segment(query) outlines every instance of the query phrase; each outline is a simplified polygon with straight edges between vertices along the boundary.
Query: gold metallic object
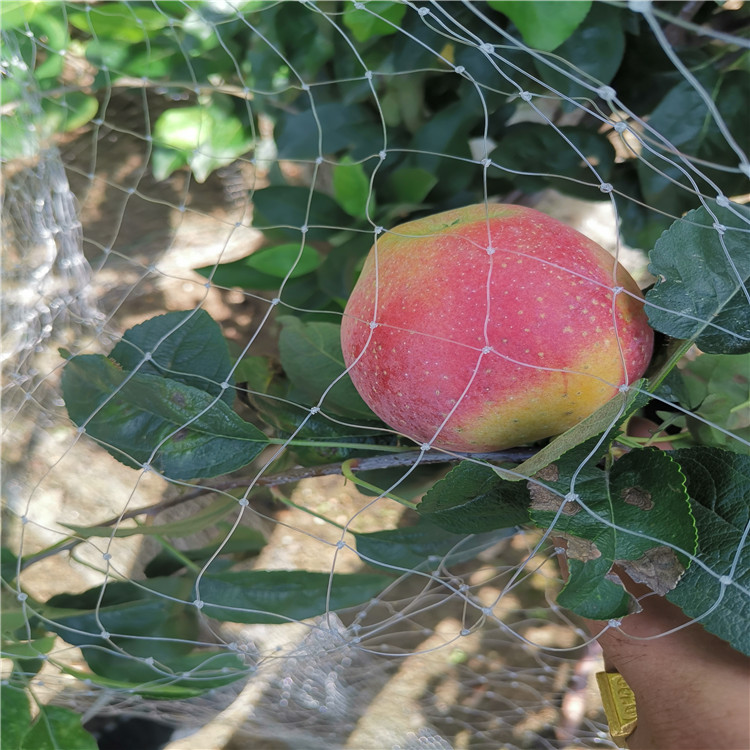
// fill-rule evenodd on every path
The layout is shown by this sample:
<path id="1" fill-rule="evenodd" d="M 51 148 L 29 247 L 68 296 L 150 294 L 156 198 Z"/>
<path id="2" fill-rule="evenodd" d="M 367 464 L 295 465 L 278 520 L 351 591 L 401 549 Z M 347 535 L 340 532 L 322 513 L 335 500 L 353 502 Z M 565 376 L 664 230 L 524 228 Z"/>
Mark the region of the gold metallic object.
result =
<path id="1" fill-rule="evenodd" d="M 598 672 L 596 677 L 609 727 L 612 738 L 617 746 L 627 748 L 626 741 L 636 728 L 637 722 L 637 713 L 634 693 L 619 672 Z"/>

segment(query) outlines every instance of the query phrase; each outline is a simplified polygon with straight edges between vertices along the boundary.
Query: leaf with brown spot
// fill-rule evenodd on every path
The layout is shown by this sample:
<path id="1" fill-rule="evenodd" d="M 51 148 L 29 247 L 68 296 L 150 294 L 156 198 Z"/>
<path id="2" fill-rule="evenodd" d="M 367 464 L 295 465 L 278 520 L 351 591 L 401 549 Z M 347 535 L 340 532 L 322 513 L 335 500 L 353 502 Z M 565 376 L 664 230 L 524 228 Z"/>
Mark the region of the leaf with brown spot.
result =
<path id="1" fill-rule="evenodd" d="M 616 560 L 615 563 L 621 566 L 633 581 L 647 585 L 651 590 L 660 595 L 664 595 L 675 587 L 685 572 L 685 567 L 679 560 L 673 549 L 664 546 L 660 546 L 647 550 L 638 560 Z"/>
<path id="2" fill-rule="evenodd" d="M 632 568 L 637 578 L 661 595 L 671 590 L 687 567 L 697 545 L 696 529 L 680 466 L 667 453 L 653 449 L 637 449 L 625 455 L 606 470 L 581 473 L 572 488 L 579 495 L 581 511 L 573 515 L 556 515 L 554 511 L 532 509 L 532 521 L 545 529 L 554 524 L 552 535 L 578 540 L 572 544 L 568 541 L 571 575 L 557 602 L 582 615 L 595 619 L 608 619 L 627 615 L 629 597 L 617 597 L 612 587 L 616 585 L 611 579 L 604 580 L 615 563 Z M 577 467 L 574 456 L 564 456 L 557 464 L 560 478 L 573 477 Z M 553 483 L 551 488 L 564 495 L 572 490 L 569 480 Z M 665 547 L 674 558 L 650 554 L 655 547 Z M 592 544 L 599 553 L 599 557 L 592 557 Z"/>
<path id="3" fill-rule="evenodd" d="M 640 487 L 627 487 L 621 491 L 620 496 L 624 502 L 646 511 L 653 509 L 653 503 L 650 492 Z"/>

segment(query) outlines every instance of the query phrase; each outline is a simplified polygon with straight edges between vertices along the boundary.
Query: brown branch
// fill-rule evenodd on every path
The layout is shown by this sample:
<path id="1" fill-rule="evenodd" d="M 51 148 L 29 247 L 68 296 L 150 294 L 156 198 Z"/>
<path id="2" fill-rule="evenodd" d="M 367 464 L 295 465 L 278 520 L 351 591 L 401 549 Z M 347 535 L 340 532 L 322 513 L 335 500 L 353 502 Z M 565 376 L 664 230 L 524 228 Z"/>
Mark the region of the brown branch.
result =
<path id="1" fill-rule="evenodd" d="M 255 478 L 241 477 L 219 482 L 210 487 L 198 487 L 179 496 L 153 505 L 127 511 L 100 523 L 96 526 L 114 526 L 123 521 L 142 516 L 153 517 L 168 509 L 213 492 L 223 492 L 241 487 L 273 487 L 296 482 L 303 479 L 341 474 L 343 462 L 306 467 L 297 467 L 284 472 Z M 438 451 L 411 451 L 352 459 L 348 463 L 349 469 L 354 472 L 413 465 L 417 461 L 422 464 L 447 463 L 463 460 L 467 458 L 483 461 L 501 461 L 519 463 L 531 457 L 535 451 L 525 450 L 513 450 L 487 453 L 459 454 L 451 454 Z M 41 560 L 64 551 L 72 550 L 85 539 L 73 539 L 68 542 L 45 550 L 24 560 L 21 566 L 22 570 Z"/>

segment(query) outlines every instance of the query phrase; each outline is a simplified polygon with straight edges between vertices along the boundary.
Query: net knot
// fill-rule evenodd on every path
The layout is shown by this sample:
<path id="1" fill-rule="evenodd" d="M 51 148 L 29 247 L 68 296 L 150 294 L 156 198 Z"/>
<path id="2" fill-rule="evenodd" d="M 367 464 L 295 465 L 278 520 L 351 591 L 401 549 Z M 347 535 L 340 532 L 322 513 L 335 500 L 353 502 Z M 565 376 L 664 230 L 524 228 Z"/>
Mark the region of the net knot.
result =
<path id="1" fill-rule="evenodd" d="M 717 222 L 714 222 L 712 225 L 715 230 L 721 235 L 723 235 L 726 231 L 727 227 L 724 225 Z"/>
<path id="2" fill-rule="evenodd" d="M 606 101 L 611 101 L 615 99 L 617 95 L 616 91 L 613 87 L 606 85 L 597 88 L 597 93 L 600 97 Z"/>
<path id="3" fill-rule="evenodd" d="M 319 413 L 320 411 L 320 407 L 318 406 L 312 406 L 309 411 L 311 415 L 314 415 Z"/>
<path id="4" fill-rule="evenodd" d="M 195 608 L 199 610 L 203 608 L 205 603 L 201 600 L 197 599 L 192 602 L 192 603 Z"/>
<path id="5" fill-rule="evenodd" d="M 726 208 L 730 206 L 730 200 L 725 195 L 721 194 L 716 196 L 716 203 L 720 206 Z"/>
<path id="6" fill-rule="evenodd" d="M 599 188 L 600 192 L 607 194 L 612 192 L 613 190 L 613 185 L 610 183 L 604 182 L 599 185 Z"/>
<path id="7" fill-rule="evenodd" d="M 426 16 L 426 15 L 430 14 L 430 12 L 429 8 L 423 6 L 418 9 L 418 14 L 422 17 Z"/>
<path id="8" fill-rule="evenodd" d="M 608 620 L 608 627 L 613 628 L 619 628 L 621 625 L 622 620 L 613 618 L 613 619 Z"/>
<path id="9" fill-rule="evenodd" d="M 580 497 L 575 491 L 570 491 L 565 495 L 564 500 L 567 504 L 578 502 Z"/>
<path id="10" fill-rule="evenodd" d="M 726 575 L 722 575 L 719 579 L 720 584 L 724 587 L 731 585 L 733 582 L 733 578 L 729 575 L 724 574 Z"/>
<path id="11" fill-rule="evenodd" d="M 420 451 L 425 452 L 429 451 L 431 448 L 431 444 L 427 442 L 420 444 Z"/>
<path id="12" fill-rule="evenodd" d="M 454 67 L 454 72 L 455 72 L 460 75 L 464 73 L 466 69 L 463 65 L 459 65 Z"/>
<path id="13" fill-rule="evenodd" d="M 532 100 L 533 96 L 531 92 L 527 91 L 522 91 L 519 95 L 522 100 L 526 102 L 530 102 Z"/>
<path id="14" fill-rule="evenodd" d="M 622 133 L 628 130 L 628 126 L 626 122 L 622 121 L 618 121 L 614 123 L 613 128 L 617 133 Z"/>

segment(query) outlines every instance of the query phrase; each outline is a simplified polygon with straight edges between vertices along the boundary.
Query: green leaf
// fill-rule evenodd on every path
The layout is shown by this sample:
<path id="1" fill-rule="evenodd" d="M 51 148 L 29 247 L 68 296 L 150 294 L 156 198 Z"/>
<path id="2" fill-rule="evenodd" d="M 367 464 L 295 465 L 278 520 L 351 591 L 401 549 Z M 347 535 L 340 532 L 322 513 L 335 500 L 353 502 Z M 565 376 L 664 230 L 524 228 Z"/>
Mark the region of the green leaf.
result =
<path id="1" fill-rule="evenodd" d="M 184 479 L 215 476 L 233 471 L 251 462 L 267 444 L 267 437 L 251 424 L 244 421 L 223 402 L 196 388 L 158 376 L 126 373 L 110 360 L 100 355 L 81 355 L 68 361 L 62 375 L 62 392 L 70 418 L 76 425 L 83 426 L 91 437 L 101 442 L 111 455 L 131 467 L 139 467 L 147 463 L 170 479 Z"/>
<path id="2" fill-rule="evenodd" d="M 325 194 L 302 187 L 290 186 L 271 186 L 255 192 L 253 200 L 254 206 L 253 225 L 262 230 L 276 229 L 280 233 L 294 237 L 298 242 L 301 235 L 300 228 L 306 225 L 309 229 L 306 236 L 309 241 L 326 240 L 331 232 L 347 225 L 350 221 L 345 213 L 332 198 Z"/>
<path id="3" fill-rule="evenodd" d="M 535 192 L 551 186 L 569 195 L 591 199 L 598 190 L 599 181 L 589 165 L 595 165 L 596 172 L 604 182 L 610 177 L 614 162 L 615 152 L 610 142 L 602 135 L 583 127 L 562 127 L 556 130 L 545 124 L 525 122 L 510 127 L 490 156 L 501 168 L 523 173 L 510 175 L 518 188 L 530 192 Z M 567 141 L 574 145 L 583 156 L 570 146 Z"/>
<path id="4" fill-rule="evenodd" d="M 717 355 L 703 354 L 685 362 L 680 370 L 681 384 L 687 391 L 687 402 L 682 404 L 692 411 L 687 416 L 687 425 L 699 444 L 748 453 L 750 449 L 750 353 L 743 355 Z M 738 442 L 737 438 L 745 441 L 744 445 Z M 727 429 L 731 434 L 722 431 Z"/>
<path id="5" fill-rule="evenodd" d="M 592 619 L 605 619 L 602 613 L 613 613 L 612 616 L 617 617 L 627 614 L 630 597 L 623 587 L 605 577 L 611 567 L 611 561 L 603 557 L 584 562 L 572 558 L 568 560 L 569 579 L 564 588 L 557 597 L 557 604 L 584 617 Z"/>
<path id="6" fill-rule="evenodd" d="M 389 174 L 386 184 L 386 197 L 389 203 L 400 203 L 419 204 L 423 202 L 439 179 L 427 170 L 417 167 L 402 167 Z"/>
<path id="7" fill-rule="evenodd" d="M 99 105 L 96 97 L 73 91 L 65 93 L 57 98 L 45 97 L 41 103 L 44 114 L 44 123 L 43 128 L 44 132 L 55 133 L 69 132 L 78 129 L 88 122 L 96 115 Z"/>
<path id="8" fill-rule="evenodd" d="M 90 7 L 89 12 L 78 12 L 70 13 L 68 17 L 69 23 L 76 28 L 89 33 L 98 38 L 109 38 L 131 44 L 145 41 L 149 36 L 148 32 L 159 30 L 167 26 L 169 19 L 165 14 L 155 9 L 135 3 L 107 3 Z"/>
<path id="9" fill-rule="evenodd" d="M 554 52 L 563 60 L 558 60 L 552 57 L 551 62 L 591 85 L 608 84 L 612 81 L 622 62 L 626 45 L 626 39 L 621 10 L 604 3 L 594 3 L 584 22 Z M 561 93 L 571 98 L 578 97 L 596 98 L 596 94 L 569 76 L 535 59 L 534 64 L 545 82 Z M 575 106 L 567 102 L 563 102 L 563 108 L 574 112 Z M 585 74 L 596 80 L 592 82 Z M 555 2 L 558 6 L 565 3 Z"/>
<path id="10" fill-rule="evenodd" d="M 227 344 L 218 325 L 205 310 L 176 311 L 153 317 L 127 330 L 108 356 L 129 372 L 138 368 L 138 374 L 158 375 L 200 389 L 213 396 L 220 396 L 230 407 L 234 400 L 234 388 L 221 389 L 220 384 L 225 381 L 233 385 L 231 376 L 232 362 Z M 151 359 L 143 363 L 143 357 L 147 352 L 151 354 Z"/>
<path id="11" fill-rule="evenodd" d="M 354 163 L 348 158 L 344 158 L 333 168 L 333 180 L 334 196 L 339 205 L 352 217 L 366 219 L 368 215 L 372 216 L 375 209 L 374 196 L 371 192 L 369 179 L 361 163 Z"/>
<path id="12" fill-rule="evenodd" d="M 282 366 L 289 380 L 309 401 L 311 405 L 317 404 L 324 392 L 346 369 L 340 343 L 340 324 L 324 322 L 303 322 L 293 316 L 283 316 L 279 320 L 283 327 L 279 339 L 279 350 Z M 326 393 L 322 408 L 334 410 L 339 415 L 362 419 L 377 419 L 358 394 L 349 376 L 345 375 Z"/>
<path id="13" fill-rule="evenodd" d="M 508 528 L 529 522 L 529 494 L 525 485 L 505 481 L 490 467 L 469 461 L 462 461 L 428 491 L 417 509 L 421 516 L 445 530 L 460 534 L 482 533 L 489 530 Z"/>
<path id="14" fill-rule="evenodd" d="M 47 628 L 68 642 L 79 647 L 94 646 L 99 648 L 83 650 L 84 656 L 111 648 L 101 637 L 102 628 L 109 633 L 113 643 L 128 655 L 166 659 L 187 654 L 195 647 L 191 641 L 197 640 L 199 632 L 196 610 L 186 604 L 191 594 L 192 580 L 185 578 L 154 578 L 145 586 L 126 581 L 111 582 L 105 588 L 95 587 L 78 594 L 61 594 L 51 597 L 41 610 Z"/>
<path id="15" fill-rule="evenodd" d="M 655 329 L 675 338 L 693 339 L 703 352 L 719 354 L 737 354 L 750 352 L 750 305 L 747 298 L 750 275 L 750 255 L 747 251 L 747 239 L 750 235 L 750 208 L 733 203 L 730 208 L 719 207 L 715 202 L 709 202 L 712 211 L 726 230 L 722 237 L 713 227 L 714 219 L 704 207 L 693 210 L 677 221 L 663 234 L 650 254 L 649 270 L 657 277 L 657 283 L 646 295 L 646 309 L 650 323 Z"/>
<path id="16" fill-rule="evenodd" d="M 54 645 L 56 638 L 55 636 L 47 636 L 31 640 L 12 642 L 3 641 L 2 646 L 2 654 L 3 658 L 9 658 L 15 660 L 35 659 L 41 655 L 49 653 Z"/>
<path id="17" fill-rule="evenodd" d="M 400 2 L 385 0 L 368 0 L 362 9 L 355 8 L 355 3 L 347 0 L 345 7 L 343 18 L 344 25 L 350 29 L 358 42 L 364 42 L 372 38 L 393 34 L 397 32 L 406 11 L 406 5 Z"/>
<path id="18" fill-rule="evenodd" d="M 575 2 L 568 0 L 489 0 L 489 6 L 510 18 L 519 30 L 525 43 L 532 48 L 547 51 L 554 50 L 570 37 L 587 15 L 592 4 L 590 0 L 583 0 Z"/>
<path id="19" fill-rule="evenodd" d="M 615 596 L 612 588 L 601 583 L 596 574 L 606 573 L 615 563 L 624 568 L 630 577 L 662 595 L 674 588 L 687 567 L 696 548 L 696 530 L 680 465 L 665 453 L 654 449 L 633 450 L 615 462 L 610 470 L 580 477 L 574 488 L 585 508 L 568 502 L 558 516 L 558 508 L 570 489 L 569 477 L 578 469 L 577 459 L 568 459 L 545 469 L 545 478 L 531 486 L 533 523 L 547 529 L 554 521 L 553 536 L 568 540 L 567 557 L 595 565 L 574 566 L 563 592 L 571 588 L 562 600 L 582 603 L 582 609 L 572 608 L 576 613 L 595 619 L 611 619 L 627 614 L 626 600 Z"/>
<path id="20" fill-rule="evenodd" d="M 18 557 L 8 548 L 4 546 L 0 548 L 0 578 L 7 583 L 11 583 L 17 577 L 18 571 Z"/>
<path id="21" fill-rule="evenodd" d="M 221 557 L 213 560 L 211 564 L 211 571 L 216 573 L 218 564 L 233 564 L 232 560 L 226 559 L 226 555 L 237 555 L 242 559 L 256 554 L 266 545 L 266 540 L 262 533 L 250 527 L 240 526 L 232 531 L 223 524 L 218 524 L 221 532 L 211 543 L 199 548 L 180 551 L 181 556 L 193 562 L 202 564 L 214 556 L 218 545 L 221 544 Z M 184 560 L 177 556 L 169 549 L 163 549 L 144 566 L 144 574 L 149 578 L 171 575 L 185 567 Z"/>
<path id="22" fill-rule="evenodd" d="M 697 557 L 703 565 L 693 564 L 675 589 L 667 594 L 667 599 L 678 606 L 691 618 L 698 618 L 704 628 L 730 643 L 738 651 L 750 655 L 750 631 L 747 626 L 750 616 L 750 547 L 746 534 L 747 526 L 750 521 L 750 505 L 748 491 L 750 484 L 750 457 L 714 448 L 696 447 L 677 451 L 672 454 L 686 475 L 688 492 L 691 498 L 699 534 Z M 720 576 L 728 576 L 731 582 L 724 585 L 720 580 Z"/>
<path id="23" fill-rule="evenodd" d="M 98 745 L 93 736 L 82 727 L 80 714 L 70 709 L 58 706 L 48 705 L 41 705 L 39 709 L 39 713 L 28 732 L 23 739 L 21 750 L 84 750 L 97 750 Z"/>
<path id="24" fill-rule="evenodd" d="M 301 246 L 297 243 L 289 243 L 259 250 L 244 259 L 248 267 L 254 268 L 260 272 L 280 280 L 286 277 L 291 278 L 302 276 L 315 270 L 319 267 L 322 261 L 321 257 L 316 250 L 308 245 Z"/>
<path id="25" fill-rule="evenodd" d="M 70 524 L 61 524 L 73 531 L 78 537 L 86 539 L 96 537 L 121 538 L 140 535 L 147 536 L 183 537 L 198 533 L 212 526 L 239 507 L 237 501 L 233 499 L 220 499 L 193 516 L 176 521 L 153 525 L 141 525 L 134 527 L 90 526 L 81 526 Z"/>
<path id="26" fill-rule="evenodd" d="M 364 151 L 362 158 L 371 155 L 373 143 L 382 142 L 382 130 L 367 109 L 358 104 L 335 102 L 316 103 L 315 109 L 306 109 L 296 114 L 287 116 L 279 122 L 275 134 L 279 158 L 288 159 L 309 159 L 345 151 L 349 152 Z"/>
<path id="27" fill-rule="evenodd" d="M 516 529 L 503 529 L 468 535 L 446 531 L 423 517 L 413 526 L 368 533 L 354 533 L 358 554 L 370 565 L 398 571 L 431 571 L 440 565 L 449 567 L 475 558 L 479 553 L 514 533 Z"/>
<path id="28" fill-rule="evenodd" d="M 222 687 L 248 675 L 248 669 L 237 655 L 222 649 L 198 649 L 182 656 L 160 655 L 157 649 L 145 659 L 137 658 L 111 650 L 83 649 L 84 658 L 94 674 L 109 681 L 109 686 L 147 697 L 157 698 L 175 698 L 199 695 L 215 688 Z M 176 695 L 171 691 L 163 691 L 164 686 L 181 691 Z M 153 655 L 154 663 L 149 659 Z"/>
<path id="29" fill-rule="evenodd" d="M 160 181 L 166 179 L 174 170 L 185 164 L 189 165 L 197 181 L 204 182 L 210 173 L 219 167 L 228 165 L 251 148 L 254 143 L 252 133 L 248 132 L 239 118 L 227 112 L 220 99 L 216 98 L 211 105 L 167 109 L 159 116 L 154 126 L 154 139 L 155 147 L 152 164 L 153 176 Z"/>
<path id="30" fill-rule="evenodd" d="M 2 705 L 2 720 L 0 724 L 0 746 L 6 750 L 20 750 L 23 738 L 27 733 L 31 724 L 31 714 L 28 694 L 22 688 L 9 684 L 1 684 L 0 689 L 0 701 Z"/>
<path id="31" fill-rule="evenodd" d="M 206 615 L 220 620 L 247 624 L 264 623 L 274 624 L 311 618 L 331 611 L 337 611 L 363 603 L 379 593 L 394 580 L 387 576 L 368 574 L 333 574 L 300 570 L 287 571 L 281 570 L 251 570 L 203 576 L 200 583 L 200 596 L 204 604 L 202 611 Z"/>

